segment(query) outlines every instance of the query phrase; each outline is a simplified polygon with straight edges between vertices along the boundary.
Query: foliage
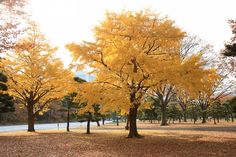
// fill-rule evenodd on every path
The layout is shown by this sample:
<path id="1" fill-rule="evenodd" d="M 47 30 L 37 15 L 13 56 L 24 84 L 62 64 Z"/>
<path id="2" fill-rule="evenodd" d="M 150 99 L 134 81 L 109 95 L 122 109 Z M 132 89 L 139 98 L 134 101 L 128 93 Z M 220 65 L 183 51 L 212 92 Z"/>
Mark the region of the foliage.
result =
<path id="1" fill-rule="evenodd" d="M 230 56 L 235 57 L 236 55 L 236 41 L 235 43 L 236 39 L 236 20 L 229 20 L 230 27 L 232 28 L 232 32 L 234 36 L 231 38 L 231 42 L 230 42 L 226 44 L 225 45 L 225 49 L 223 54 L 226 56 Z"/>
<path id="2" fill-rule="evenodd" d="M 0 114 L 3 113 L 7 112 L 11 112 L 15 111 L 14 103 L 13 98 L 14 97 L 12 97 L 8 94 L 5 92 L 9 89 L 8 88 L 6 84 L 7 82 L 7 77 L 2 73 L 0 73 Z"/>
<path id="3" fill-rule="evenodd" d="M 121 110 L 126 113 L 130 112 L 132 125 L 136 128 L 136 122 L 137 110 L 144 100 L 147 91 L 152 87 L 156 88 L 168 86 L 174 86 L 179 90 L 184 89 L 192 96 L 196 96 L 199 90 L 204 90 L 209 88 L 217 77 L 214 70 L 208 69 L 203 69 L 204 62 L 200 62 L 201 55 L 195 55 L 184 60 L 179 56 L 180 44 L 181 39 L 184 37 L 185 33 L 175 26 L 173 21 L 150 12 L 128 12 L 125 11 L 119 14 L 111 13 L 106 13 L 106 19 L 99 24 L 94 30 L 95 38 L 95 42 L 84 42 L 80 44 L 73 43 L 65 46 L 71 51 L 75 61 L 80 61 L 80 67 L 90 66 L 93 70 L 92 73 L 97 77 L 94 81 L 85 85 L 80 88 L 84 89 L 83 98 L 88 101 L 88 106 L 96 103 L 103 104 L 102 110 Z"/>
<path id="4" fill-rule="evenodd" d="M 5 52 L 8 50 L 13 48 L 17 41 L 21 33 L 22 34 L 26 29 L 26 25 L 25 27 L 24 22 L 27 17 L 27 15 L 25 11 L 24 12 L 24 7 L 26 3 L 26 0 L 4 0 L 4 1 L 0 3 L 0 53 Z"/>
<path id="5" fill-rule="evenodd" d="M 56 48 L 52 47 L 45 38 L 39 31 L 37 27 L 34 23 L 31 23 L 31 28 L 27 32 L 26 37 L 21 39 L 14 47 L 14 53 L 8 52 L 6 58 L 1 61 L 1 70 L 6 74 L 9 79 L 7 83 L 9 90 L 9 94 L 13 96 L 15 99 L 26 107 L 28 111 L 28 114 L 31 120 L 39 114 L 43 114 L 48 109 L 48 105 L 54 100 L 62 97 L 69 93 L 72 88 L 74 83 L 72 74 L 69 70 L 65 70 L 61 61 L 57 58 L 55 58 L 55 54 Z"/>

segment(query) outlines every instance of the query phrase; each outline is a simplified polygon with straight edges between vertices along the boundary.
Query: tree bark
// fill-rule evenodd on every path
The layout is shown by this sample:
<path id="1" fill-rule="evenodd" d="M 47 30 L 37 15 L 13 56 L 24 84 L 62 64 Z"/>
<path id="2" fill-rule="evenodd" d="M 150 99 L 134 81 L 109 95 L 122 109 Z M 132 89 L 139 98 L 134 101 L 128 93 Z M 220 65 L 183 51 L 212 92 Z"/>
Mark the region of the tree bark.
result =
<path id="1" fill-rule="evenodd" d="M 183 114 L 184 122 L 187 122 L 187 112 L 185 108 L 183 111 L 184 113 Z"/>
<path id="2" fill-rule="evenodd" d="M 118 116 L 116 116 L 116 121 L 118 127 L 119 125 L 119 120 Z"/>
<path id="3" fill-rule="evenodd" d="M 214 117 L 213 116 L 214 124 L 216 124 L 216 118 Z"/>
<path id="4" fill-rule="evenodd" d="M 87 132 L 85 133 L 90 134 L 90 125 L 91 117 L 91 113 L 89 111 L 89 115 L 87 121 Z"/>
<path id="5" fill-rule="evenodd" d="M 130 124 L 128 138 L 131 138 L 140 137 L 140 136 L 137 131 L 137 125 L 136 121 L 137 115 L 137 107 L 132 107 L 134 108 L 130 108 L 129 114 L 130 120 Z"/>
<path id="6" fill-rule="evenodd" d="M 166 104 L 162 104 L 161 109 L 162 114 L 161 117 L 161 126 L 169 125 L 167 123 L 166 109 Z"/>
<path id="7" fill-rule="evenodd" d="M 105 125 L 105 119 L 106 118 L 102 117 L 102 125 Z"/>
<path id="8" fill-rule="evenodd" d="M 28 104 L 27 108 L 28 114 L 28 132 L 34 132 L 35 131 L 34 126 L 35 120 L 35 116 L 33 112 L 33 105 L 29 104 Z"/>
<path id="9" fill-rule="evenodd" d="M 206 118 L 207 114 L 206 116 L 206 110 L 203 110 L 202 113 L 202 123 L 206 123 Z"/>
<path id="10" fill-rule="evenodd" d="M 70 130 L 69 128 L 70 118 L 70 110 L 68 108 L 67 113 L 67 132 L 71 131 Z"/>
<path id="11" fill-rule="evenodd" d="M 96 119 L 97 126 L 100 127 L 100 125 L 99 120 Z"/>
<path id="12" fill-rule="evenodd" d="M 231 115 L 231 121 L 234 122 L 234 120 L 233 113 L 229 114 Z"/>
<path id="13" fill-rule="evenodd" d="M 129 130 L 129 126 L 130 120 L 129 115 L 127 115 L 127 119 L 125 129 L 128 130 Z"/>

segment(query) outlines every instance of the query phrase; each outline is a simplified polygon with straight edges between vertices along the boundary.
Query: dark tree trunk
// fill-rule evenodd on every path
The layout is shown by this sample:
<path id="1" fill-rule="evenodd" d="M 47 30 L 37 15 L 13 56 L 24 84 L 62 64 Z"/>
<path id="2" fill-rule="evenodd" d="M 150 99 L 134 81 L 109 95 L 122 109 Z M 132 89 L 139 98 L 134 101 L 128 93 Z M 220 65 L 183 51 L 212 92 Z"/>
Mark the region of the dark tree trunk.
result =
<path id="1" fill-rule="evenodd" d="M 87 121 L 87 132 L 85 133 L 90 134 L 90 125 L 91 117 L 91 113 L 89 111 L 88 115 L 89 113 Z"/>
<path id="2" fill-rule="evenodd" d="M 69 128 L 70 118 L 70 110 L 68 108 L 67 115 L 67 132 L 71 131 L 70 130 Z"/>
<path id="3" fill-rule="evenodd" d="M 218 115 L 217 117 L 217 122 L 218 124 L 220 119 Z"/>
<path id="4" fill-rule="evenodd" d="M 166 104 L 162 104 L 161 109 L 162 114 L 161 117 L 161 126 L 169 125 L 167 123 L 166 107 Z"/>
<path id="5" fill-rule="evenodd" d="M 34 126 L 35 120 L 35 116 L 33 112 L 34 112 L 33 109 L 33 105 L 28 104 L 27 108 L 28 114 L 28 131 L 30 132 L 34 132 L 35 131 Z"/>
<path id="6" fill-rule="evenodd" d="M 105 119 L 106 118 L 102 117 L 102 125 L 105 125 Z"/>
<path id="7" fill-rule="evenodd" d="M 202 123 L 206 123 L 206 117 L 207 119 L 206 115 L 207 116 L 206 114 L 206 110 L 203 110 L 202 113 Z"/>
<path id="8" fill-rule="evenodd" d="M 96 120 L 97 126 L 100 127 L 100 125 L 99 120 Z"/>
<path id="9" fill-rule="evenodd" d="M 187 112 L 185 108 L 183 111 L 184 113 L 183 114 L 184 122 L 187 122 Z"/>
<path id="10" fill-rule="evenodd" d="M 120 118 L 116 117 L 116 123 L 118 127 L 119 125 L 119 119 Z"/>
<path id="11" fill-rule="evenodd" d="M 234 122 L 234 120 L 233 113 L 229 114 L 231 115 L 231 121 Z"/>
<path id="12" fill-rule="evenodd" d="M 214 116 L 213 121 L 214 119 L 214 124 L 216 124 L 216 118 Z"/>
<path id="13" fill-rule="evenodd" d="M 129 114 L 130 120 L 130 124 L 128 137 L 131 138 L 140 137 L 140 136 L 137 131 L 137 126 L 136 122 L 137 114 L 137 107 L 133 107 L 135 108 L 130 108 Z"/>
<path id="14" fill-rule="evenodd" d="M 130 120 L 129 115 L 127 115 L 127 119 L 125 129 L 128 130 L 129 130 L 129 126 Z"/>

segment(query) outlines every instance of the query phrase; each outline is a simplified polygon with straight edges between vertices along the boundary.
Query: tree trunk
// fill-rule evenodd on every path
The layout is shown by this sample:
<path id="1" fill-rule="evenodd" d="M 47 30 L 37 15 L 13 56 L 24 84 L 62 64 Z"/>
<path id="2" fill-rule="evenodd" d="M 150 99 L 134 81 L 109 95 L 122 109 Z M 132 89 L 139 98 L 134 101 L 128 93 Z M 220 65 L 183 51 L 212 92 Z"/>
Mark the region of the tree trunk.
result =
<path id="1" fill-rule="evenodd" d="M 233 113 L 229 114 L 231 115 L 231 121 L 234 122 L 234 120 Z"/>
<path id="2" fill-rule="evenodd" d="M 131 138 L 140 137 L 140 136 L 137 131 L 137 126 L 136 122 L 137 114 L 137 107 L 133 107 L 135 108 L 130 108 L 129 114 L 130 120 L 130 124 L 128 138 Z"/>
<path id="3" fill-rule="evenodd" d="M 67 132 L 71 131 L 70 130 L 69 128 L 70 118 L 70 110 L 68 108 L 67 115 Z"/>
<path id="4" fill-rule="evenodd" d="M 214 124 L 216 124 L 216 118 L 214 116 L 213 121 L 214 119 Z"/>
<path id="5" fill-rule="evenodd" d="M 28 131 L 30 132 L 34 132 L 35 131 L 34 126 L 35 120 L 35 116 L 33 112 L 33 105 L 28 104 L 27 108 L 28 114 Z"/>
<path id="6" fill-rule="evenodd" d="M 184 122 L 187 122 L 187 112 L 185 108 L 183 112 L 185 112 L 183 114 Z"/>
<path id="7" fill-rule="evenodd" d="M 206 115 L 207 116 L 206 114 L 206 110 L 203 110 L 202 113 L 202 123 L 206 123 L 206 117 L 207 119 Z"/>
<path id="8" fill-rule="evenodd" d="M 96 119 L 97 126 L 100 127 L 100 125 L 99 120 Z"/>
<path id="9" fill-rule="evenodd" d="M 166 104 L 162 104 L 161 109 L 162 114 L 161 117 L 161 126 L 169 125 L 167 123 L 166 109 Z"/>
<path id="10" fill-rule="evenodd" d="M 119 126 L 119 118 L 117 116 L 116 119 L 117 126 Z"/>
<path id="11" fill-rule="evenodd" d="M 85 133 L 90 134 L 90 125 L 91 117 L 91 113 L 89 111 L 89 115 L 87 121 L 87 132 Z"/>
<path id="12" fill-rule="evenodd" d="M 102 125 L 105 125 L 105 119 L 106 118 L 102 117 Z"/>
<path id="13" fill-rule="evenodd" d="M 130 120 L 129 115 L 127 115 L 127 119 L 126 123 L 125 130 L 129 130 L 129 126 Z"/>

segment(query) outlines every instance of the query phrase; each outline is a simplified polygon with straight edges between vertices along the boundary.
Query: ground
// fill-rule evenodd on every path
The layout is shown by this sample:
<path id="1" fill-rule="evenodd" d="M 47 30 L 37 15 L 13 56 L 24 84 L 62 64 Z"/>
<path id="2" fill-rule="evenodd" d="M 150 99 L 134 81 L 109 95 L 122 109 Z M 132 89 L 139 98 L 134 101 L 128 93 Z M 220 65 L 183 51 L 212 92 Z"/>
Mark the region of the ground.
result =
<path id="1" fill-rule="evenodd" d="M 153 124 L 140 122 L 138 123 L 139 129 L 139 133 L 145 137 L 138 139 L 132 139 L 126 138 L 128 132 L 124 130 L 125 123 L 121 123 L 119 127 L 114 124 L 108 124 L 99 128 L 94 126 L 91 129 L 92 134 L 89 135 L 85 134 L 85 128 L 81 127 L 74 129 L 68 133 L 63 130 L 38 131 L 34 133 L 21 132 L 7 133 L 0 133 L 0 156 L 3 157 L 39 157 L 69 157 L 73 156 L 78 157 L 128 157 L 187 157 L 214 157 L 234 157 L 236 153 L 236 123 L 228 122 L 230 123 L 223 122 L 216 125 L 211 123 L 205 124 L 196 124 L 194 125 L 190 123 L 172 124 L 164 127 L 157 124 Z"/>

